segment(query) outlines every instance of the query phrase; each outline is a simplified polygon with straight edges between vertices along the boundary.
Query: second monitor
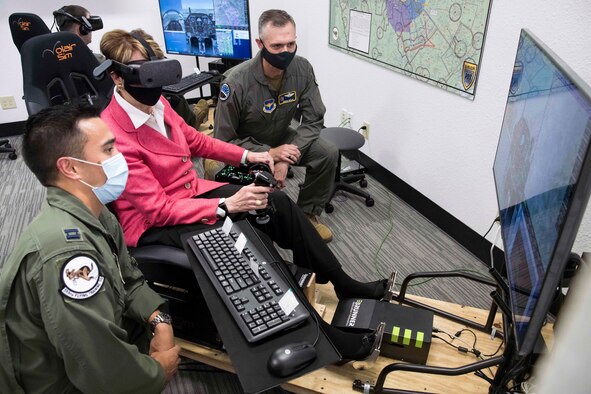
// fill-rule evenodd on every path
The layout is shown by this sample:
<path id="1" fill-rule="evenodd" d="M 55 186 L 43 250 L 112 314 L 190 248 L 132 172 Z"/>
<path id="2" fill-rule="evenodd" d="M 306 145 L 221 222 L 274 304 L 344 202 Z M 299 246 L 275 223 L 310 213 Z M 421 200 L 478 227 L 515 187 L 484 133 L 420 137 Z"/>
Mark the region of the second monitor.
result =
<path id="1" fill-rule="evenodd" d="M 250 37 L 249 8 L 248 0 L 159 0 L 160 11 L 165 41 L 166 52 L 170 54 L 177 54 L 208 57 L 216 57 L 233 60 L 246 60 L 252 57 Z"/>

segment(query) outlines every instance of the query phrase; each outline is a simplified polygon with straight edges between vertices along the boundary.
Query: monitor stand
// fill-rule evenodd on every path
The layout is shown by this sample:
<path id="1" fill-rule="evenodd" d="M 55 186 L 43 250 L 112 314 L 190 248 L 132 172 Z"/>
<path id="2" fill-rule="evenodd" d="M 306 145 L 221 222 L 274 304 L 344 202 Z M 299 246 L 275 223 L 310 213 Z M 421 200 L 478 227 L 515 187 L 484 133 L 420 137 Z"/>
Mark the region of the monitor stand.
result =
<path id="1" fill-rule="evenodd" d="M 209 63 L 209 70 L 216 70 L 221 74 L 225 73 L 226 71 L 235 66 L 243 62 L 243 60 L 229 59 L 225 58 L 221 58 L 216 60 Z"/>

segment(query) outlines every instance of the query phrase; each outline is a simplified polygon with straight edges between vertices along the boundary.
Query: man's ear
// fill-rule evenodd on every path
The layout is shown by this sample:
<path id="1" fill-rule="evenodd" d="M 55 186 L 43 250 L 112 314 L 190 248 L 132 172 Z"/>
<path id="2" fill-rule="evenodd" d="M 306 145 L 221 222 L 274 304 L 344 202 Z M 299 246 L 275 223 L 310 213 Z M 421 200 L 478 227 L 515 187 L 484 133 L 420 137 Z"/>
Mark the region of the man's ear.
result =
<path id="1" fill-rule="evenodd" d="M 75 29 L 74 33 L 80 37 L 82 40 L 83 36 L 81 30 L 81 25 L 79 23 L 75 23 Z"/>
<path id="2" fill-rule="evenodd" d="M 77 162 L 67 157 L 60 157 L 56 162 L 56 167 L 59 173 L 60 173 L 65 177 L 74 180 L 80 179 L 80 176 L 78 170 Z"/>
<path id="3" fill-rule="evenodd" d="M 260 38 L 256 38 L 255 40 L 257 45 L 260 51 L 263 47 L 263 43 L 261 39 Z"/>

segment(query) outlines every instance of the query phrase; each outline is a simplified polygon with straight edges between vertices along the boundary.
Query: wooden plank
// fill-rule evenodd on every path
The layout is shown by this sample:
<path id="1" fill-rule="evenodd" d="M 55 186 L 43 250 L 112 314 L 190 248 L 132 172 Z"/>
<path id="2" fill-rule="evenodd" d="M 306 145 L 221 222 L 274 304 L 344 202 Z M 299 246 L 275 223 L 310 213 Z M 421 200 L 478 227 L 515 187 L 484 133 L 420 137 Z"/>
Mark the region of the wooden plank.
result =
<path id="1" fill-rule="evenodd" d="M 352 384 L 356 378 L 374 384 L 380 372 L 385 366 L 399 361 L 380 356 L 375 364 L 363 370 L 355 369 L 364 363 L 351 363 L 341 366 L 331 365 L 313 372 L 282 385 L 286 389 L 295 393 L 353 393 Z M 385 387 L 429 392 L 462 393 L 487 393 L 489 385 L 486 381 L 472 374 L 453 377 L 404 372 L 395 372 L 388 376 Z M 463 354 L 438 339 L 433 338 L 427 364 L 431 366 L 456 367 L 473 363 L 479 360 L 474 354 Z M 182 347 L 182 355 L 233 373 L 230 359 L 225 353 L 177 339 L 177 343 Z M 414 296 L 409 297 L 415 300 L 463 317 L 485 323 L 488 315 L 488 311 L 461 305 Z M 338 302 L 331 284 L 316 286 L 316 305 L 322 309 L 323 320 L 331 322 Z M 502 340 L 472 329 L 477 338 L 476 347 L 483 355 L 493 354 L 499 347 Z M 466 327 L 435 315 L 434 324 L 436 328 L 452 335 Z M 463 332 L 459 339 L 452 341 L 456 345 L 471 348 L 475 337 L 468 332 Z M 544 328 L 545 336 L 551 341 L 551 325 Z M 495 323 L 496 328 L 502 330 L 501 317 L 498 313 Z M 482 371 L 491 378 L 496 370 L 495 367 Z M 449 339 L 445 334 L 436 334 Z M 502 347 L 497 355 L 502 353 Z"/>

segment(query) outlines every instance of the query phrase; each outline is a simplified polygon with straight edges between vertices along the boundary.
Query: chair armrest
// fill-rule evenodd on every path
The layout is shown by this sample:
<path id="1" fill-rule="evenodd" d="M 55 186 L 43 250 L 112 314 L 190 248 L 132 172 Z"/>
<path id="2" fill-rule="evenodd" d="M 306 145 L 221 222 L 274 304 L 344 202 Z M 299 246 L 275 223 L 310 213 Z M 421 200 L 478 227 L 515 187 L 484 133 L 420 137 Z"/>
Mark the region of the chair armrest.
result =
<path id="1" fill-rule="evenodd" d="M 143 246 L 130 249 L 131 254 L 142 264 L 151 263 L 163 264 L 177 266 L 185 269 L 192 270 L 192 269 L 187 256 L 184 250 L 175 247 L 162 245 L 150 245 L 148 246 Z"/>

